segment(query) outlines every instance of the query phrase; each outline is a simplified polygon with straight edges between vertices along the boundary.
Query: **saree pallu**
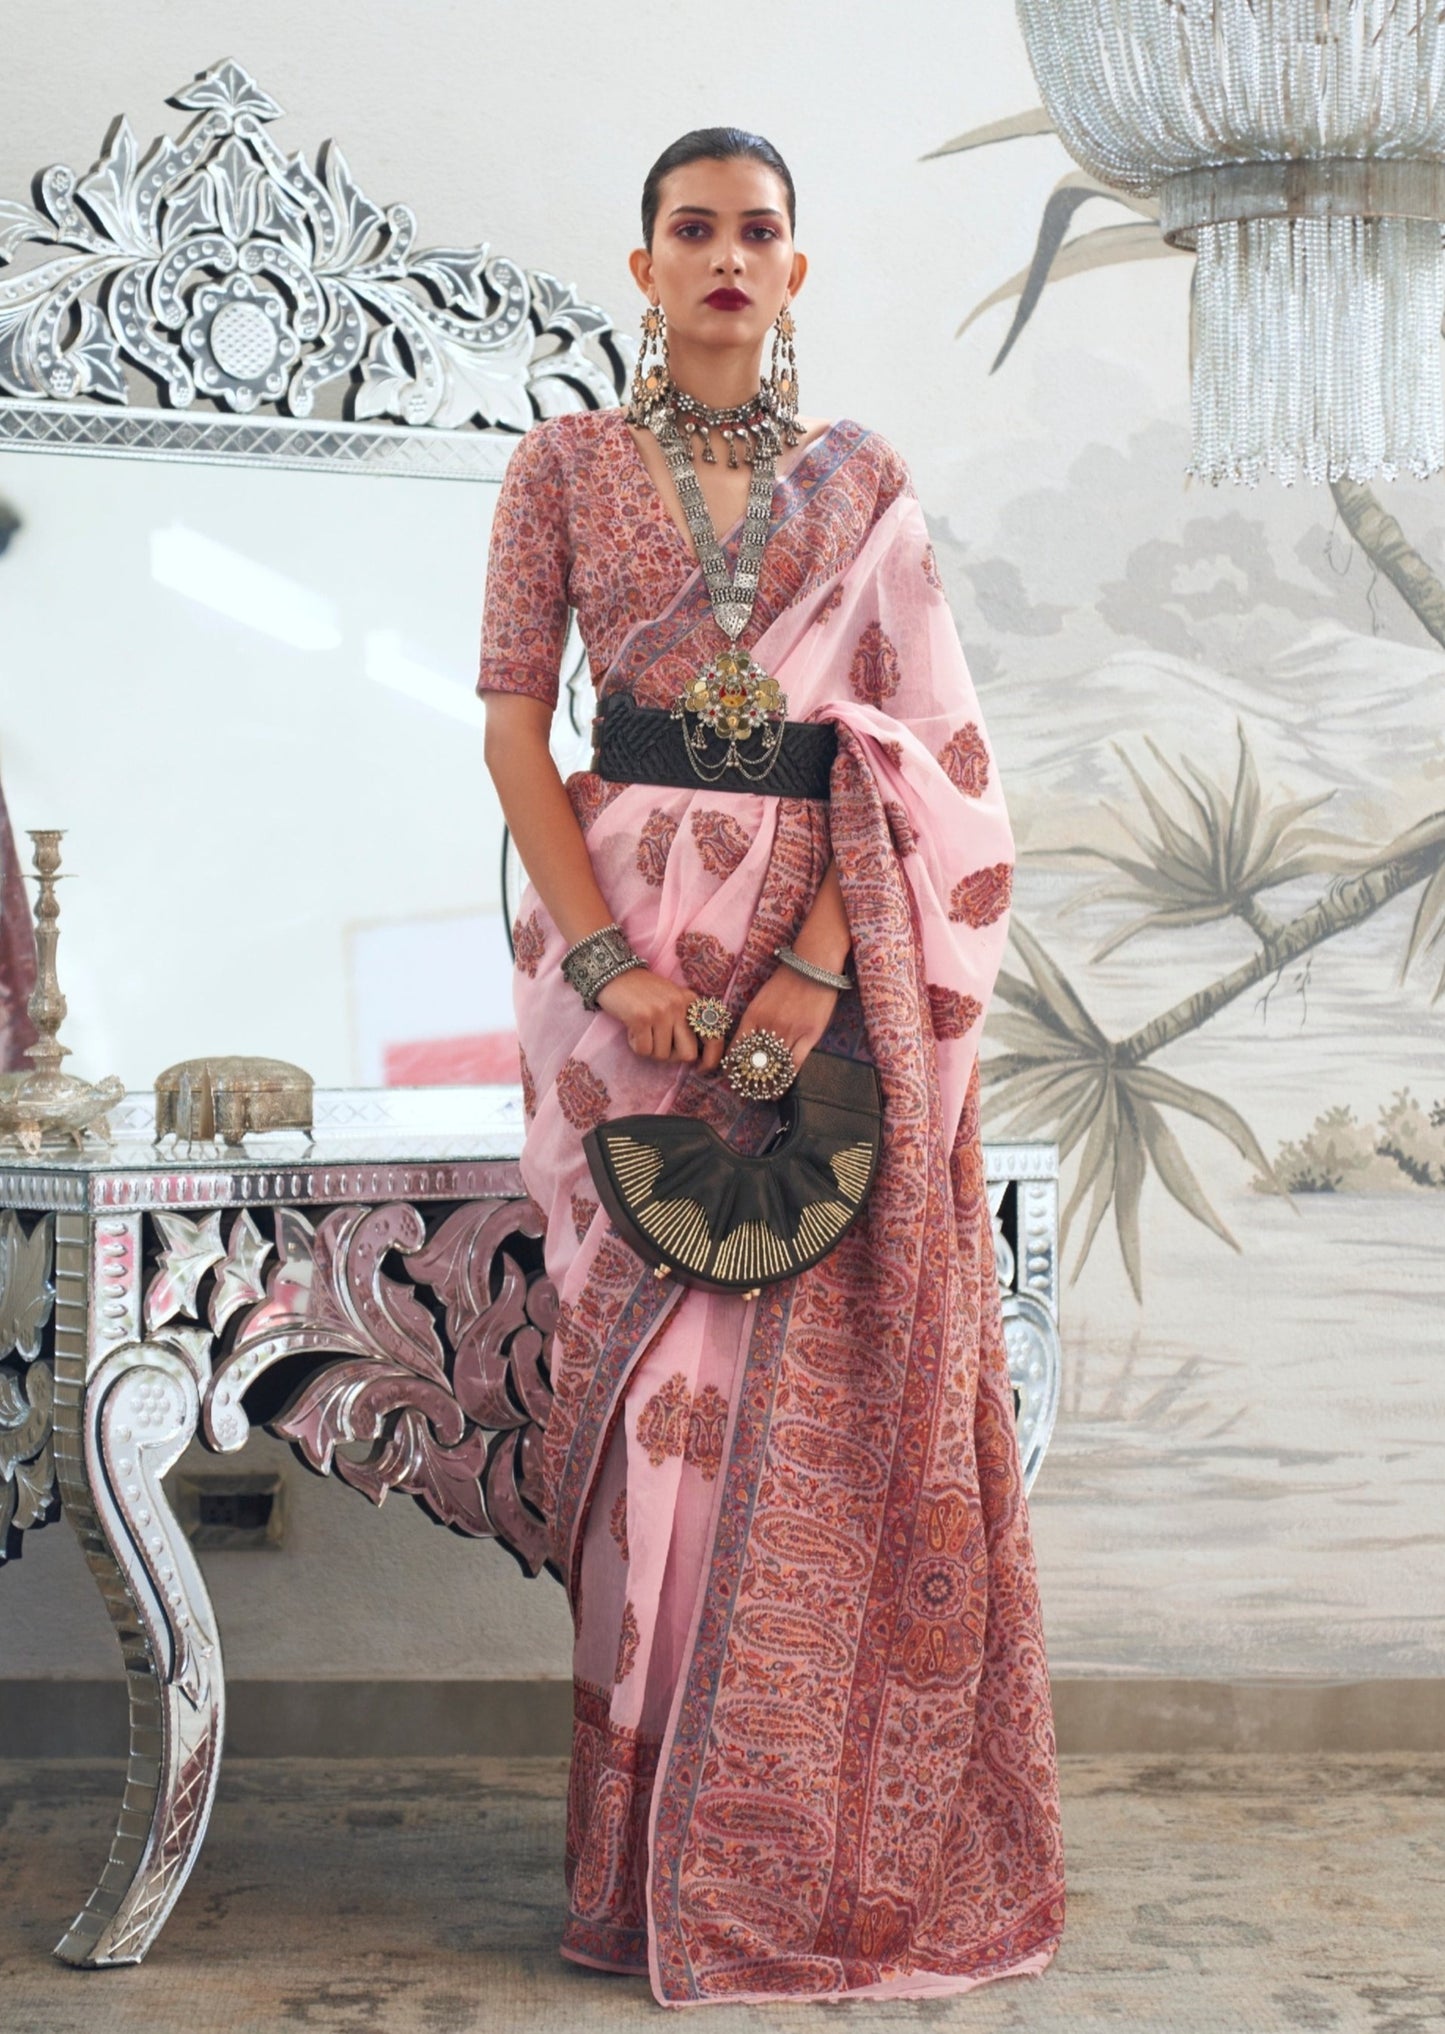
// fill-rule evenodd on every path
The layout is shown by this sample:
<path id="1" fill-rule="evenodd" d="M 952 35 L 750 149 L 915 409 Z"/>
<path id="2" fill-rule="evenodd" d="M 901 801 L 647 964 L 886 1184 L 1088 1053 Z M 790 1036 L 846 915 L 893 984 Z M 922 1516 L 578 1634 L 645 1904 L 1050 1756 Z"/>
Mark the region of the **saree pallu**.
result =
<path id="1" fill-rule="evenodd" d="M 1006 942 L 1014 848 L 1002 791 L 916 497 L 891 503 L 832 582 L 778 614 L 752 652 L 786 691 L 789 717 L 837 722 L 830 801 L 568 779 L 600 885 L 634 949 L 654 968 L 741 1011 L 803 920 L 832 854 L 847 910 L 858 993 L 840 996 L 823 1046 L 873 1059 L 884 1092 L 883 1153 L 865 1212 L 827 1258 L 750 1300 L 661 1281 L 618 1237 L 597 1205 L 580 1139 L 602 1117 L 644 1110 L 698 1113 L 744 1149 L 758 1149 L 777 1112 L 738 1100 L 718 1077 L 636 1057 L 615 1018 L 586 1011 L 558 971 L 563 942 L 529 886 L 519 913 L 515 999 L 529 1122 L 521 1174 L 547 1219 L 546 1260 L 560 1296 L 542 1477 L 549 1544 L 574 1616 L 574 1729 L 568 1799 L 564 1955 L 605 1969 L 646 1971 L 661 2004 L 930 1996 L 1045 1967 L 1063 1931 L 1064 1897 L 1054 1734 L 1029 1526 L 1021 1478 L 980 1141 L 977 1043 Z M 668 644 L 671 610 L 633 631 L 631 673 Z"/>

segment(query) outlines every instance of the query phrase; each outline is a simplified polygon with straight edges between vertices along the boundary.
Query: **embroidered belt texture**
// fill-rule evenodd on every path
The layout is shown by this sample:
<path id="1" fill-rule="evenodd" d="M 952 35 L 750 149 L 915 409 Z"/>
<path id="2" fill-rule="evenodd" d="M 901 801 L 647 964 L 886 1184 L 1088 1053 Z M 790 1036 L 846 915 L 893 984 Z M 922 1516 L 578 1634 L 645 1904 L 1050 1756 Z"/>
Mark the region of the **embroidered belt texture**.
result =
<path id="1" fill-rule="evenodd" d="M 607 781 L 657 784 L 696 788 L 699 779 L 687 756 L 685 725 L 666 709 L 639 707 L 626 691 L 605 695 L 593 720 L 593 771 Z M 827 799 L 838 738 L 834 724 L 784 720 L 778 751 L 765 774 L 756 780 L 732 769 L 713 781 L 711 788 L 797 798 Z M 761 729 L 737 745 L 743 762 L 756 768 L 767 762 Z"/>

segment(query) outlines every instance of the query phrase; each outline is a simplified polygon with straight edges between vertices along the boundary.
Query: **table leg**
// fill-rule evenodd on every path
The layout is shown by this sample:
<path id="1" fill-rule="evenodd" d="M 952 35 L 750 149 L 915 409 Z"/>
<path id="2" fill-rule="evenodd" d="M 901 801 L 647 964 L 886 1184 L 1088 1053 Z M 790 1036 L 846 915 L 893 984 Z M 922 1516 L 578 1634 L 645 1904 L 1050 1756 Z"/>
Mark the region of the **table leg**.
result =
<path id="1" fill-rule="evenodd" d="M 55 1455 L 62 1499 L 120 1638 L 130 1694 L 130 1744 L 125 1795 L 106 1870 L 54 1953 L 68 1963 L 92 1966 L 139 1962 L 157 1935 L 189 1875 L 207 1826 L 219 1770 L 225 1698 L 216 1622 L 203 1579 L 166 1500 L 161 1480 L 194 1435 L 210 1357 L 203 1332 L 141 1340 L 139 1315 L 141 1217 L 62 1214 L 57 1218 Z"/>

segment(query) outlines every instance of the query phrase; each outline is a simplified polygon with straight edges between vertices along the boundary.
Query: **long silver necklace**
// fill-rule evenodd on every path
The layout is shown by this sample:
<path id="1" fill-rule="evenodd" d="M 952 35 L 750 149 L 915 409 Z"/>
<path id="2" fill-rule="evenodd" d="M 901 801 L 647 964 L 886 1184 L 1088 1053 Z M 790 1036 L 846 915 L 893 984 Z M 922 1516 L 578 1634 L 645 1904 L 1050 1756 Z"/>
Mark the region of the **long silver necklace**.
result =
<path id="1" fill-rule="evenodd" d="M 736 568 L 731 577 L 690 454 L 678 430 L 670 404 L 659 404 L 648 420 L 668 462 L 702 570 L 714 617 L 729 643 L 674 700 L 670 715 L 683 721 L 688 759 L 695 774 L 704 782 L 717 783 L 730 769 L 755 782 L 769 774 L 780 750 L 787 700 L 777 682 L 737 643 L 752 615 L 770 521 L 778 439 L 774 429 L 755 430 L 752 436 L 748 498 Z M 712 412 L 691 396 L 686 399 L 691 420 L 733 421 L 732 412 Z M 746 761 L 737 746 L 758 732 L 759 752 Z M 714 736 L 727 744 L 720 762 L 710 753 Z"/>

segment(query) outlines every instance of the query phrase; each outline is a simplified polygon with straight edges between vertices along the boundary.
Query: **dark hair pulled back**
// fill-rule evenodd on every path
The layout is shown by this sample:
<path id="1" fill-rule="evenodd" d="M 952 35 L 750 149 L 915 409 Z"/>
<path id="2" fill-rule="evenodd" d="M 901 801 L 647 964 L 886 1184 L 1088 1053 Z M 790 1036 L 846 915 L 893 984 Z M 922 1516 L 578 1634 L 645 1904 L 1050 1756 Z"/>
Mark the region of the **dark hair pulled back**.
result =
<path id="1" fill-rule="evenodd" d="M 643 187 L 641 209 L 644 244 L 650 249 L 659 205 L 661 184 L 670 172 L 694 161 L 752 158 L 777 173 L 786 192 L 790 230 L 796 230 L 796 198 L 792 175 L 777 149 L 766 138 L 736 127 L 725 126 L 691 130 L 666 148 L 648 171 Z"/>

